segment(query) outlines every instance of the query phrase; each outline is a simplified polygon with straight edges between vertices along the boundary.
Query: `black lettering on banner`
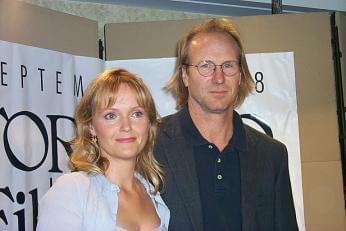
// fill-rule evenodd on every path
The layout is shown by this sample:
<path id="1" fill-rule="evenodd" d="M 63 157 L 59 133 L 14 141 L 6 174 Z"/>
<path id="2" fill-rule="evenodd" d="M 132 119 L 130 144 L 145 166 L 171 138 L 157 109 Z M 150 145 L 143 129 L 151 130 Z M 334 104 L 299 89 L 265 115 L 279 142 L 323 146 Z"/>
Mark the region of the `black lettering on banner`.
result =
<path id="1" fill-rule="evenodd" d="M 257 93 L 261 93 L 263 92 L 265 87 L 264 88 L 263 77 L 263 73 L 261 72 L 257 72 L 255 73 L 256 87 L 256 91 Z"/>
<path id="2" fill-rule="evenodd" d="M 60 86 L 62 82 L 61 81 L 59 75 L 60 77 L 61 73 L 62 72 L 58 71 L 56 73 L 56 93 L 58 94 L 62 94 L 62 93 L 59 89 L 59 84 Z"/>
<path id="3" fill-rule="evenodd" d="M 34 231 L 36 228 L 37 223 L 38 207 L 38 190 L 39 189 L 35 188 L 28 192 L 31 196 L 32 210 L 32 225 Z M 8 187 L 0 188 L 0 194 L 2 194 L 6 196 L 12 203 L 16 203 L 22 205 L 24 205 L 25 201 L 25 194 L 21 191 L 16 194 L 16 201 L 14 198 L 9 187 L 7 186 Z M 24 208 L 12 213 L 17 216 L 17 229 L 15 230 L 21 231 L 25 231 L 25 208 Z M 4 209 L 0 209 L 0 221 L 2 220 L 5 225 L 8 225 L 8 220 Z M 14 227 L 12 227 L 13 229 L 14 231 Z"/>
<path id="4" fill-rule="evenodd" d="M 81 88 L 81 94 L 83 97 L 83 85 L 82 76 L 80 75 L 78 80 L 78 84 L 77 86 L 76 74 L 74 74 L 74 96 L 78 96 L 77 97 L 79 96 L 79 92 Z"/>
<path id="5" fill-rule="evenodd" d="M 26 111 L 22 111 L 15 114 L 9 118 L 4 108 L 0 108 L 0 114 L 6 121 L 6 123 L 3 134 L 3 138 L 5 151 L 9 160 L 13 166 L 23 171 L 32 171 L 38 169 L 46 159 L 48 151 L 48 145 L 49 143 L 47 131 L 44 124 L 40 118 L 32 112 Z M 9 143 L 8 136 L 8 129 L 10 125 L 14 120 L 21 116 L 26 116 L 34 122 L 39 129 L 43 139 L 45 147 L 43 156 L 40 162 L 34 166 L 28 166 L 23 163 L 17 158 L 15 154 L 12 150 Z M 51 124 L 52 161 L 52 166 L 49 172 L 53 172 L 62 173 L 62 170 L 60 170 L 58 164 L 59 164 L 58 155 L 59 157 L 58 148 L 58 141 L 62 144 L 68 156 L 72 151 L 71 146 L 69 142 L 64 140 L 58 136 L 57 122 L 61 119 L 66 119 L 74 123 L 74 119 L 72 117 L 61 115 L 47 115 L 47 118 L 50 120 Z"/>
<path id="6" fill-rule="evenodd" d="M 34 189 L 30 191 L 29 190 L 29 194 L 31 194 L 32 202 L 33 220 L 33 230 L 36 230 L 37 221 L 38 209 L 38 191 L 36 187 L 35 189 Z"/>
<path id="7" fill-rule="evenodd" d="M 8 199 L 14 203 L 15 202 L 13 197 L 10 191 L 9 187 L 4 187 L 6 188 L 0 188 L 0 193 L 4 194 Z M 0 211 L 0 219 L 7 225 L 8 225 L 8 221 L 4 210 L 2 208 Z"/>
<path id="8" fill-rule="evenodd" d="M 18 231 L 25 231 L 25 208 L 22 209 L 17 211 L 13 214 L 16 215 L 18 218 Z M 25 200 L 25 194 L 22 192 L 18 192 L 16 197 L 18 204 L 24 204 Z"/>
<path id="9" fill-rule="evenodd" d="M 27 77 L 27 69 L 25 65 L 21 65 L 21 87 L 24 88 L 24 78 Z"/>
<path id="10" fill-rule="evenodd" d="M 9 160 L 13 166 L 23 171 L 32 171 L 40 167 L 46 159 L 48 151 L 48 135 L 44 125 L 40 118 L 33 113 L 28 111 L 22 111 L 15 114 L 8 119 L 8 117 L 3 107 L 0 110 L 0 115 L 2 115 L 7 121 L 4 130 L 3 136 L 4 148 Z M 16 118 L 21 116 L 25 116 L 31 119 L 36 125 L 39 129 L 41 133 L 42 137 L 44 141 L 44 152 L 43 156 L 41 160 L 37 165 L 33 166 L 28 166 L 21 162 L 16 156 L 11 149 L 8 138 L 8 130 L 10 123 L 16 119 Z"/>
<path id="11" fill-rule="evenodd" d="M 38 68 L 38 69 L 40 73 L 40 79 L 41 87 L 41 91 L 43 91 L 43 71 L 45 71 L 45 69 L 43 68 Z"/>
<path id="12" fill-rule="evenodd" d="M 52 147 L 52 168 L 48 171 L 51 172 L 64 172 L 58 168 L 58 154 L 57 141 L 58 141 L 62 144 L 66 151 L 68 155 L 70 154 L 72 150 L 69 142 L 63 140 L 57 136 L 57 123 L 58 119 L 67 119 L 73 122 L 74 122 L 74 119 L 70 117 L 66 116 L 58 115 L 47 115 L 51 122 L 51 127 Z"/>
<path id="13" fill-rule="evenodd" d="M 4 76 L 7 75 L 7 72 L 4 71 L 4 65 L 8 65 L 7 64 L 6 62 L 0 62 L 0 69 L 1 83 L 2 86 L 7 86 L 7 85 L 4 81 Z"/>
<path id="14" fill-rule="evenodd" d="M 42 120 L 38 116 L 31 112 L 27 111 L 21 111 L 9 117 L 4 108 L 0 108 L 0 114 L 6 121 L 3 133 L 3 140 L 5 151 L 10 162 L 13 166 L 23 171 L 33 171 L 39 168 L 43 164 L 46 159 L 48 150 L 48 137 L 47 130 Z M 28 166 L 20 161 L 16 156 L 16 155 L 10 147 L 8 134 L 11 123 L 22 116 L 28 117 L 39 129 L 43 139 L 45 147 L 43 156 L 39 163 L 34 166 Z M 21 231 L 25 231 L 26 215 L 28 213 L 25 204 L 32 202 L 32 210 L 29 214 L 32 214 L 32 224 L 33 230 L 36 230 L 38 210 L 38 189 L 35 188 L 28 192 L 28 196 L 24 192 L 20 191 L 15 194 L 11 193 L 9 186 L 8 187 L 0 188 L 0 197 L 4 195 L 13 203 L 24 207 L 16 210 L 12 215 L 16 217 L 17 223 L 17 230 Z M 52 166 L 49 172 L 53 172 L 62 173 L 58 166 L 59 162 L 58 157 L 58 141 L 62 144 L 68 155 L 70 154 L 72 150 L 69 142 L 64 140 L 58 136 L 58 121 L 61 120 L 66 119 L 74 123 L 74 119 L 71 117 L 60 115 L 47 115 L 51 123 L 52 153 Z M 8 221 L 10 214 L 6 213 L 6 209 L 0 208 L 0 223 L 4 223 L 6 226 L 10 225 Z M 52 186 L 52 177 L 49 180 L 49 185 Z"/>

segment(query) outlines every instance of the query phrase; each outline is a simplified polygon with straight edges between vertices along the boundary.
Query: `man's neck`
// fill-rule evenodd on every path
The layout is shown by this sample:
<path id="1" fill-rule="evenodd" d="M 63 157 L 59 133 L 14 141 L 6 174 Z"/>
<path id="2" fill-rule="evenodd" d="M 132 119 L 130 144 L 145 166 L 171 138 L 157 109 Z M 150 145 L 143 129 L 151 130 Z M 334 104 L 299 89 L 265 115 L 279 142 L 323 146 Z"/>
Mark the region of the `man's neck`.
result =
<path id="1" fill-rule="evenodd" d="M 193 122 L 200 133 L 208 142 L 215 144 L 221 152 L 225 147 L 226 147 L 233 134 L 233 108 L 230 109 L 221 113 L 215 113 L 203 111 L 189 105 L 188 109 Z"/>

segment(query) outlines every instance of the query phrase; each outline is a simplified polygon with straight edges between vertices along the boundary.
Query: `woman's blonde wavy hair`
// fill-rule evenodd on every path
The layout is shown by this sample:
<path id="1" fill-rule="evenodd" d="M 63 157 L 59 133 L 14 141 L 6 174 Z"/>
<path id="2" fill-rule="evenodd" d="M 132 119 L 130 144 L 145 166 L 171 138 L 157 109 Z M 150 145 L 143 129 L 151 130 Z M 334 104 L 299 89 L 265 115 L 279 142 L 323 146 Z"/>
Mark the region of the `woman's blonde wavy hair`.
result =
<path id="1" fill-rule="evenodd" d="M 250 73 L 245 56 L 245 53 L 241 42 L 240 35 L 236 28 L 231 21 L 226 18 L 212 18 L 205 21 L 193 27 L 188 33 L 181 37 L 177 44 L 176 55 L 177 56 L 174 73 L 172 77 L 166 85 L 165 89 L 170 92 L 176 99 L 176 107 L 179 111 L 187 102 L 188 98 L 188 90 L 185 86 L 182 78 L 183 68 L 186 66 L 184 65 L 189 63 L 189 56 L 188 52 L 189 46 L 194 37 L 199 34 L 204 33 L 221 33 L 226 34 L 233 38 L 237 45 L 238 46 L 239 62 L 241 69 L 242 79 L 241 83 L 239 87 L 238 96 L 234 106 L 237 107 L 241 105 L 247 96 L 251 93 L 254 88 L 254 81 Z"/>
<path id="2" fill-rule="evenodd" d="M 164 174 L 163 170 L 159 164 L 155 159 L 153 153 L 153 149 L 156 136 L 157 126 L 157 111 L 152 97 L 149 90 L 141 79 L 124 69 L 114 68 L 105 71 L 96 77 L 88 86 L 82 98 L 76 108 L 75 114 L 76 132 L 76 136 L 72 142 L 72 153 L 70 157 L 70 165 L 73 171 L 83 171 L 89 174 L 104 174 L 109 164 L 107 159 L 101 157 L 99 146 L 91 141 L 90 124 L 93 116 L 101 110 L 114 104 L 117 97 L 118 90 L 121 84 L 125 84 L 136 92 L 138 104 L 145 109 L 149 119 L 150 125 L 148 139 L 143 149 L 138 155 L 136 170 L 138 172 L 154 186 L 155 192 L 160 191 L 163 186 L 163 182 Z"/>

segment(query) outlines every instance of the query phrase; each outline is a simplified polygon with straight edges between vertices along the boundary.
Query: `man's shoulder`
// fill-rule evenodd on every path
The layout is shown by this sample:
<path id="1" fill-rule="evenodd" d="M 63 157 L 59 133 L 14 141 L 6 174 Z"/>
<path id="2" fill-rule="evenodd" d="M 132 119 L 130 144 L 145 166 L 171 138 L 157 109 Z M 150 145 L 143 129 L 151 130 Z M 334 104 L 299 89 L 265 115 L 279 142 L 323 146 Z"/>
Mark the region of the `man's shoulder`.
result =
<path id="1" fill-rule="evenodd" d="M 181 139 L 184 139 L 183 132 L 181 128 L 180 112 L 176 112 L 176 113 L 169 115 L 166 116 L 159 120 L 157 135 L 157 140 L 163 140 L 167 138 L 169 139 L 174 138 L 175 142 Z"/>
<path id="2" fill-rule="evenodd" d="M 250 145 L 260 146 L 263 148 L 271 148 L 286 150 L 286 148 L 285 144 L 274 138 L 249 126 L 244 124 L 245 131 L 248 143 L 248 145 L 252 146 Z"/>
<path id="3" fill-rule="evenodd" d="M 179 117 L 179 112 L 179 111 L 172 114 L 167 115 L 161 118 L 160 117 L 159 123 L 160 125 L 164 125 L 168 123 L 172 123 L 170 122 L 177 120 Z"/>
<path id="4" fill-rule="evenodd" d="M 176 113 L 165 116 L 159 119 L 159 123 L 158 124 L 159 130 L 168 129 L 177 126 L 177 125 L 179 122 L 179 112 L 176 112 Z"/>

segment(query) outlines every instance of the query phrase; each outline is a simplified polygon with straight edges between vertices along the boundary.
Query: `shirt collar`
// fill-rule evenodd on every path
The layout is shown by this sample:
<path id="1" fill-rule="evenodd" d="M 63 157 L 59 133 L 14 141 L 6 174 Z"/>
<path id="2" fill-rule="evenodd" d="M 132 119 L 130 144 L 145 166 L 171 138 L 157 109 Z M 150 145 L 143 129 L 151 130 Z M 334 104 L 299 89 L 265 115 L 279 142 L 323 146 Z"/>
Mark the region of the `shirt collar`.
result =
<path id="1" fill-rule="evenodd" d="M 192 145 L 195 146 L 209 144 L 209 143 L 200 133 L 193 122 L 188 109 L 187 103 L 182 109 L 179 115 L 180 123 L 184 138 Z M 233 135 L 228 145 L 233 148 L 240 150 L 246 150 L 246 136 L 245 132 L 244 125 L 240 116 L 236 111 L 233 111 L 233 122 L 234 130 Z"/>
<path id="2" fill-rule="evenodd" d="M 135 171 L 134 175 L 144 187 L 150 197 L 154 198 L 159 201 L 158 202 L 162 203 L 164 202 L 160 199 L 158 200 L 160 194 L 159 192 L 154 193 L 154 186 L 141 175 L 140 173 L 136 172 Z M 120 192 L 120 187 L 116 184 L 114 184 L 107 179 L 105 175 L 101 174 L 94 175 L 99 183 L 100 183 L 103 190 L 110 191 L 118 193 Z"/>
<path id="3" fill-rule="evenodd" d="M 188 105 L 186 104 L 182 109 L 179 117 L 182 131 L 185 139 L 186 140 L 192 145 L 194 146 L 201 145 L 209 143 L 200 133 L 193 122 L 188 109 Z"/>
<path id="4" fill-rule="evenodd" d="M 230 142 L 230 145 L 234 147 L 238 150 L 245 150 L 246 148 L 246 135 L 244 125 L 241 116 L 235 111 L 233 111 L 233 122 L 234 130 L 232 138 Z"/>

